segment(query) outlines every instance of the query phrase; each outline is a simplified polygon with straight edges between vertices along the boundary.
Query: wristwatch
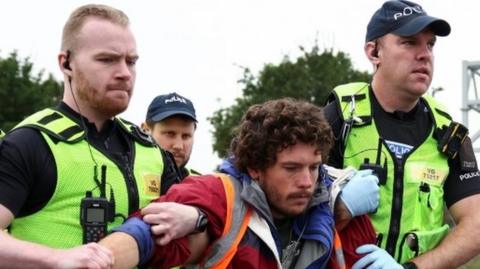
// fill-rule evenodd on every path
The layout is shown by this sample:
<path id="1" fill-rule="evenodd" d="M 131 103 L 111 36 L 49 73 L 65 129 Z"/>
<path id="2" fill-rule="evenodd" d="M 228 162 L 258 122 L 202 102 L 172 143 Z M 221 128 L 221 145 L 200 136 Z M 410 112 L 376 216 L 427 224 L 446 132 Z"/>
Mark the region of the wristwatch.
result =
<path id="1" fill-rule="evenodd" d="M 198 217 L 195 225 L 195 229 L 192 231 L 192 235 L 194 233 L 198 233 L 203 232 L 205 231 L 208 225 L 208 219 L 206 215 L 203 211 L 196 207 L 195 207 L 198 213 Z"/>
<path id="2" fill-rule="evenodd" d="M 403 268 L 408 269 L 418 269 L 418 268 L 415 263 L 411 262 L 407 262 L 402 264 Z"/>

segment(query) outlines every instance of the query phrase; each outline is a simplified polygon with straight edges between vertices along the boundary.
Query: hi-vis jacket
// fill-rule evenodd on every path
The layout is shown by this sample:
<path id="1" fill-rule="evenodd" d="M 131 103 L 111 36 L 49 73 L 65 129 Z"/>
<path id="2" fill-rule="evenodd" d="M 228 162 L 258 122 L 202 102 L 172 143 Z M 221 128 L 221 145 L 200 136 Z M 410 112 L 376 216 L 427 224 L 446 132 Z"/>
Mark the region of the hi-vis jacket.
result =
<path id="1" fill-rule="evenodd" d="M 423 143 L 404 155 L 403 160 L 398 160 L 393 153 L 389 151 L 387 146 L 383 144 L 382 164 L 385 157 L 387 161 L 387 183 L 381 186 L 380 195 L 380 204 L 376 213 L 370 215 L 378 236 L 380 246 L 385 249 L 400 262 L 404 262 L 433 248 L 439 244 L 448 231 L 448 225 L 444 224 L 443 217 L 443 184 L 449 173 L 448 158 L 437 149 L 437 140 L 433 138 L 433 134 L 436 129 L 450 124 L 450 117 L 441 106 L 428 96 L 424 97 L 434 123 L 434 127 L 428 137 Z M 351 127 L 349 134 L 345 136 L 346 141 L 338 141 L 345 144 L 344 161 L 344 167 L 350 166 L 358 168 L 367 157 L 371 162 L 376 159 L 379 137 L 375 120 L 372 116 L 372 107 L 369 94 L 368 83 L 351 83 L 335 87 L 334 93 L 338 106 L 343 110 L 341 114 L 345 123 L 343 127 Z"/>
<path id="2" fill-rule="evenodd" d="M 116 117 L 115 122 L 131 141 L 131 151 L 130 158 L 125 156 L 123 163 L 110 159 L 103 153 L 87 143 L 84 129 L 74 120 L 54 109 L 46 109 L 32 115 L 20 123 L 16 128 L 34 128 L 40 131 L 42 136 L 49 147 L 55 160 L 57 177 L 56 186 L 53 195 L 44 208 L 34 214 L 15 219 L 11 224 L 10 229 L 11 234 L 19 239 L 59 248 L 66 248 L 82 245 L 82 228 L 80 224 L 80 203 L 86 191 L 92 191 L 94 197 L 98 197 L 100 193 L 94 178 L 94 164 L 90 153 L 98 164 L 99 178 L 101 165 L 106 165 L 106 186 L 107 200 L 113 192 L 115 199 L 115 213 L 127 216 L 135 210 L 146 205 L 159 195 L 160 181 L 163 170 L 163 164 L 162 155 L 158 147 L 137 134 L 135 126 Z M 121 224 L 122 219 L 117 217 L 112 223 L 108 223 L 108 229 Z"/>

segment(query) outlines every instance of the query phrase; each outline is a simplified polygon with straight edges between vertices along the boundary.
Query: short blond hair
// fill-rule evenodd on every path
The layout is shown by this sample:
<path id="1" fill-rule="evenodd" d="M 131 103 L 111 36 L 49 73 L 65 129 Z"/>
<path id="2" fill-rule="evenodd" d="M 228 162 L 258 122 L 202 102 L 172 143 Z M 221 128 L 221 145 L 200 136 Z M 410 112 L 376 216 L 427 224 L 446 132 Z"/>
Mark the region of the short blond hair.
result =
<path id="1" fill-rule="evenodd" d="M 101 18 L 124 27 L 129 27 L 129 19 L 127 15 L 122 11 L 112 7 L 106 5 L 94 4 L 89 4 L 79 7 L 73 11 L 64 26 L 62 36 L 61 50 L 64 51 L 69 50 L 73 50 L 75 47 L 76 39 L 79 31 L 85 22 L 89 17 Z"/>

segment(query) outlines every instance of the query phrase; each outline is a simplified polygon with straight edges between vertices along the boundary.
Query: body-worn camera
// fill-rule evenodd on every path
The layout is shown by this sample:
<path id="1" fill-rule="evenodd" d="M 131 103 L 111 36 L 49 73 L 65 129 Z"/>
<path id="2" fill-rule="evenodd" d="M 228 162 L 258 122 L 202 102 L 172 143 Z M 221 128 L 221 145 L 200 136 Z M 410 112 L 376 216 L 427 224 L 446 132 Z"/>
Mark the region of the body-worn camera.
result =
<path id="1" fill-rule="evenodd" d="M 102 197 L 92 197 L 91 192 L 87 192 L 85 197 L 81 200 L 80 219 L 83 230 L 83 243 L 97 242 L 105 236 L 107 232 L 107 224 L 109 220 L 110 213 L 109 207 L 110 209 L 109 203 L 107 199 Z"/>
<path id="2" fill-rule="evenodd" d="M 460 150 L 464 141 L 468 135 L 468 129 L 460 123 L 454 122 L 452 121 L 448 128 L 444 128 L 438 132 L 443 134 L 439 137 L 438 148 L 441 152 L 445 154 L 450 158 L 455 158 L 457 154 Z"/>

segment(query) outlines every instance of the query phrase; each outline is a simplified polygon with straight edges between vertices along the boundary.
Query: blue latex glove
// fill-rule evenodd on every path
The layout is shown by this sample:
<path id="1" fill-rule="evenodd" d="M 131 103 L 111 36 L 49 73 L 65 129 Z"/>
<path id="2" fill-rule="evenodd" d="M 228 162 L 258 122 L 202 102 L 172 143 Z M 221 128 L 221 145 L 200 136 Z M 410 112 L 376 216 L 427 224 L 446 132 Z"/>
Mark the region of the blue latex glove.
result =
<path id="1" fill-rule="evenodd" d="M 378 185 L 379 180 L 376 175 L 372 174 L 372 170 L 361 170 L 357 171 L 355 175 L 348 181 L 343 189 L 340 194 L 340 197 L 350 212 L 353 217 L 363 215 L 369 213 L 375 212 L 379 204 L 380 195 L 379 191 L 380 189 Z"/>
<path id="2" fill-rule="evenodd" d="M 403 269 L 403 266 L 397 263 L 391 255 L 386 251 L 373 244 L 367 244 L 363 245 L 356 249 L 356 254 L 367 254 L 356 262 L 352 267 L 352 269 L 372 268 L 377 269 Z"/>

